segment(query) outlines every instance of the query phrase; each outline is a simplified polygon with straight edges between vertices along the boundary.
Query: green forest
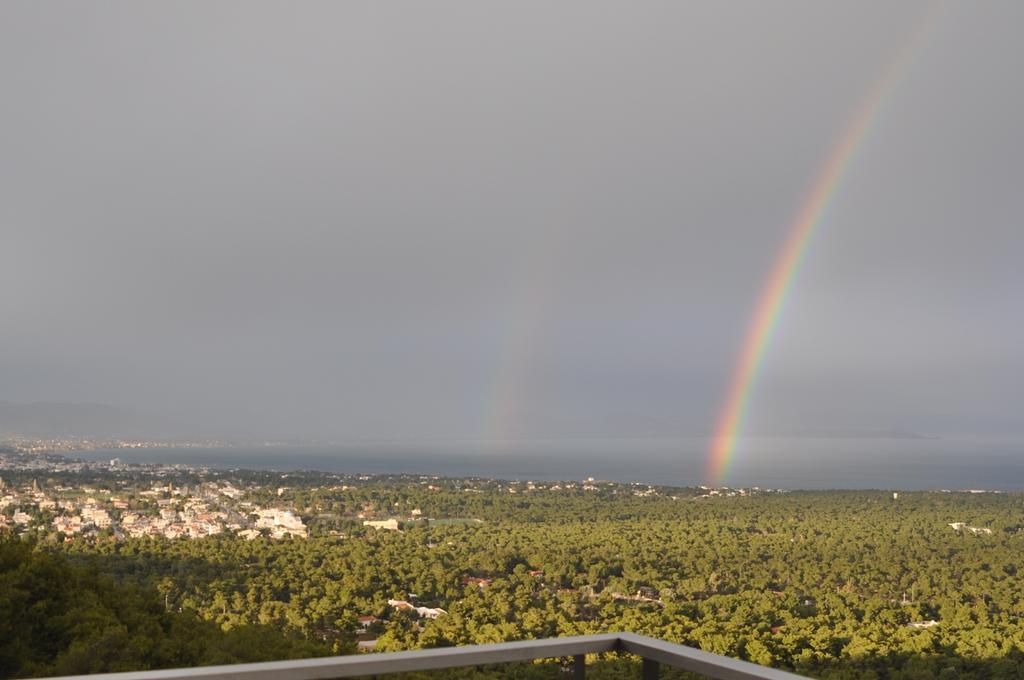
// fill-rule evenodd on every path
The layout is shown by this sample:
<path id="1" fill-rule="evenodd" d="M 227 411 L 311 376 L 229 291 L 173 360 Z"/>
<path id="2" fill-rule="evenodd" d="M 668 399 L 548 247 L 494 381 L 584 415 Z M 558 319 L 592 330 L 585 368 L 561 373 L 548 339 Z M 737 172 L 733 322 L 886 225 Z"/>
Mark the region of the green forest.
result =
<path id="1" fill-rule="evenodd" d="M 8 677 L 165 667 L 354 652 L 358 639 L 374 637 L 378 652 L 614 631 L 631 631 L 821 678 L 1024 678 L 1024 587 L 1017 573 L 1024 568 L 1024 497 L 1010 494 L 847 492 L 800 492 L 708 497 L 695 489 L 638 493 L 628 485 L 601 483 L 594 491 L 534 489 L 481 481 L 472 489 L 457 481 L 371 480 L 356 486 L 325 485 L 313 475 L 291 478 L 287 489 L 273 487 L 257 476 L 247 480 L 254 496 L 276 497 L 296 507 L 313 531 L 309 539 L 245 540 L 228 534 L 193 540 L 95 538 L 71 541 L 49 534 L 0 542 L 0 675 Z M 497 676 L 558 677 L 556 661 L 481 672 Z M 422 518 L 391 532 L 363 526 L 359 517 L 407 516 L 414 507 Z M 631 661 L 611 659 L 594 664 L 591 677 L 637 677 Z M 444 611 L 434 620 L 388 604 L 391 599 Z"/>

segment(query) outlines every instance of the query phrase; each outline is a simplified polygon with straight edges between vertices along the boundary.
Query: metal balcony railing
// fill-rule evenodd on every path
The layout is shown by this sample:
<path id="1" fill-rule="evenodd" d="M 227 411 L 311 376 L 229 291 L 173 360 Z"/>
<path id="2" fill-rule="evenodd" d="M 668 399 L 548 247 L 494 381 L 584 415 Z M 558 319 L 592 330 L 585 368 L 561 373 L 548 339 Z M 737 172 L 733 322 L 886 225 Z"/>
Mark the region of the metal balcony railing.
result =
<path id="1" fill-rule="evenodd" d="M 227 665 L 151 671 L 69 676 L 53 680 L 327 680 L 474 666 L 481 666 L 559 657 L 573 657 L 572 676 L 575 680 L 585 678 L 587 654 L 622 652 L 642 657 L 642 680 L 656 680 L 662 665 L 697 673 L 720 680 L 796 680 L 802 677 L 785 671 L 774 669 L 680 645 L 630 633 L 610 633 L 605 634 L 387 653 L 378 653 L 287 661 Z"/>

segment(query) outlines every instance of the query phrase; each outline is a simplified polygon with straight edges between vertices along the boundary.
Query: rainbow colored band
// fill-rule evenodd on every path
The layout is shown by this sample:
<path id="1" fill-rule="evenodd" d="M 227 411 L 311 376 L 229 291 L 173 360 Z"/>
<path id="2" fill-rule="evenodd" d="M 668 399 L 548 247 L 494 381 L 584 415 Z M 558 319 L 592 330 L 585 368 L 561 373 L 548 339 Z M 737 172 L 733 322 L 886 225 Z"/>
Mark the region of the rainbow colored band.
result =
<path id="1" fill-rule="evenodd" d="M 706 464 L 705 477 L 711 483 L 722 483 L 725 479 L 736 450 L 737 438 L 742 431 L 751 395 L 768 345 L 781 317 L 791 290 L 814 235 L 826 216 L 829 206 L 856 154 L 877 118 L 887 96 L 893 89 L 924 41 L 924 36 L 936 22 L 936 13 L 932 11 L 927 14 L 919 27 L 865 98 L 859 110 L 839 137 L 801 206 L 761 293 L 742 346 L 712 440 Z"/>

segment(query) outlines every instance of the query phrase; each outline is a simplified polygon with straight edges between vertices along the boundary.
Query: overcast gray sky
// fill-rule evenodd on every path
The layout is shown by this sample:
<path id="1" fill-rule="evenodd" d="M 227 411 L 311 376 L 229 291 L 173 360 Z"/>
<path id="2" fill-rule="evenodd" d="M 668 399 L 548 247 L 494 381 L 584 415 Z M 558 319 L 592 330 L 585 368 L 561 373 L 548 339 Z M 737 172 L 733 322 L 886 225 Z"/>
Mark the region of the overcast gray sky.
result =
<path id="1" fill-rule="evenodd" d="M 930 11 L 938 18 L 876 119 L 812 244 L 750 403 L 749 432 L 902 429 L 936 432 L 1024 432 L 1024 205 L 1023 3 L 822 2 L 411 2 L 407 3 L 43 2 L 0 3 L 0 400 L 101 402 L 169 415 L 193 429 L 256 436 L 494 438 L 695 434 L 711 431 L 761 286 L 803 198 L 833 145 L 866 94 Z"/>

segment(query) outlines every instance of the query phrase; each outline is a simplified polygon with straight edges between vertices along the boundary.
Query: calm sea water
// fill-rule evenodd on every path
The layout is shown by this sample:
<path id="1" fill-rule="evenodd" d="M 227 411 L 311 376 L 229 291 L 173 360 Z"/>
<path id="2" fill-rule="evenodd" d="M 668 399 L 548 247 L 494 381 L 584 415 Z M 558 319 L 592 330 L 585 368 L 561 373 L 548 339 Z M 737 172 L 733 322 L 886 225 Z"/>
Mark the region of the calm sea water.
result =
<path id="1" fill-rule="evenodd" d="M 124 449 L 77 454 L 90 459 L 120 458 L 126 462 L 147 462 L 201 464 L 225 468 L 288 470 L 304 469 L 348 473 L 404 473 L 520 479 L 579 479 L 590 477 L 628 482 L 635 481 L 673 485 L 702 484 L 707 439 L 700 438 L 660 438 L 656 439 L 540 440 L 497 446 L 471 442 L 425 443 L 368 443 L 321 446 L 164 449 Z M 1024 492 L 1024 438 L 996 438 L 962 437 L 926 439 L 852 438 L 764 438 L 742 439 L 724 482 L 729 485 L 795 489 L 984 489 Z"/>

